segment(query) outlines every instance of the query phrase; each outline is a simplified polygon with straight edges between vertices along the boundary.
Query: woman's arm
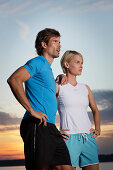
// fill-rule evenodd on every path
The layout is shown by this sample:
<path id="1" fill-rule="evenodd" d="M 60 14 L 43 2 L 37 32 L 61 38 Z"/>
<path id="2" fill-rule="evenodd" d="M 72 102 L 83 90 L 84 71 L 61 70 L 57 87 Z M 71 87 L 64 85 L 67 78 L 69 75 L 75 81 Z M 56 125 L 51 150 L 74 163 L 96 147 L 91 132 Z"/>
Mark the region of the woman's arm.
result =
<path id="1" fill-rule="evenodd" d="M 60 132 L 62 136 L 64 139 L 64 140 L 69 139 L 69 134 L 65 132 L 69 131 L 69 129 L 63 129 L 61 130 L 60 131 Z M 57 89 L 56 92 L 56 97 L 58 97 L 59 93 L 59 86 L 57 82 L 56 84 Z M 61 120 L 60 119 L 60 121 L 61 121 Z"/>
<path id="2" fill-rule="evenodd" d="M 59 86 L 57 82 L 56 85 L 56 89 L 57 87 L 56 92 L 56 97 L 58 97 L 59 93 Z"/>
<path id="3" fill-rule="evenodd" d="M 98 136 L 99 134 L 100 136 L 100 114 L 97 107 L 96 103 L 91 90 L 89 87 L 89 86 L 86 85 L 86 86 L 88 90 L 89 105 L 89 106 L 91 109 L 93 113 L 94 122 L 95 126 L 95 129 L 91 129 L 91 133 L 94 132 L 93 138 L 94 136 L 94 138 Z"/>

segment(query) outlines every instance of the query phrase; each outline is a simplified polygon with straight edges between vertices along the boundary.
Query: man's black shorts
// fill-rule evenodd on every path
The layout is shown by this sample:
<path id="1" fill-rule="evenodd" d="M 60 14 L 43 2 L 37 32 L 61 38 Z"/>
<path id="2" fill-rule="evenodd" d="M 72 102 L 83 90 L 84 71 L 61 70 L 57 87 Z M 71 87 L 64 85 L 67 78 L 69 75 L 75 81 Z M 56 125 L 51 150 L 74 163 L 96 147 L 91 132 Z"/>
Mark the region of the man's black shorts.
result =
<path id="1" fill-rule="evenodd" d="M 22 120 L 20 128 L 20 133 L 22 138 L 24 142 L 24 147 L 25 161 L 25 165 L 27 170 L 40 170 L 43 168 L 50 169 L 56 165 L 71 165 L 71 163 L 69 153 L 65 143 L 62 136 L 54 124 L 48 123 L 47 122 L 47 126 L 43 126 L 43 124 L 39 125 L 39 120 L 35 118 L 27 118 Z"/>

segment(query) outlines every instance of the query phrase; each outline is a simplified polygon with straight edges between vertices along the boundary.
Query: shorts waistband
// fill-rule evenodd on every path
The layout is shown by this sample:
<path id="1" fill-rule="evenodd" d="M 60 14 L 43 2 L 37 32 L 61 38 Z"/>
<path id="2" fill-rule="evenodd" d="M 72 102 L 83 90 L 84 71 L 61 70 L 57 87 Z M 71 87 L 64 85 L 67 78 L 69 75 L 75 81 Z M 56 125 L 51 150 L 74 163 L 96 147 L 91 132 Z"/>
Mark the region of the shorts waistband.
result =
<path id="1" fill-rule="evenodd" d="M 71 138 L 75 139 L 74 138 L 78 140 L 78 141 L 83 140 L 83 142 L 84 142 L 88 141 L 88 137 L 92 135 L 93 134 L 82 133 L 78 133 L 80 134 L 70 134 L 70 138 L 69 136 L 70 140 Z"/>

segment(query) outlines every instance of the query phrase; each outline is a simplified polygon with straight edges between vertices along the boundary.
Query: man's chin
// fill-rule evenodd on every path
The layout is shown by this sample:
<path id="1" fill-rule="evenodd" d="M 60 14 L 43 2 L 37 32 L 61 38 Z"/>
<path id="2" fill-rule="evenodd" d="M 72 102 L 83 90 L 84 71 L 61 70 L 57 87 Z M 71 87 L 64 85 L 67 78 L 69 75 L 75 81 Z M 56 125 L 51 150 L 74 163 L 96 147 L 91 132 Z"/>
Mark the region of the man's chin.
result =
<path id="1" fill-rule="evenodd" d="M 53 58 L 58 58 L 59 56 L 60 55 L 56 56 L 53 56 Z"/>

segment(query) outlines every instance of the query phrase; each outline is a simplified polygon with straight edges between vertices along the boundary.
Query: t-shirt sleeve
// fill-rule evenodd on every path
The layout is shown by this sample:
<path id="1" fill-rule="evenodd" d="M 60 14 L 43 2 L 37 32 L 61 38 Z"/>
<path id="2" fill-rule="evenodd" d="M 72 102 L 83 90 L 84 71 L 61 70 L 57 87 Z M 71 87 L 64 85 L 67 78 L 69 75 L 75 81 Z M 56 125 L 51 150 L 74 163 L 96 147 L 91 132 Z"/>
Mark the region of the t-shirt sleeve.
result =
<path id="1" fill-rule="evenodd" d="M 36 57 L 36 58 L 29 60 L 24 66 L 28 71 L 31 76 L 31 77 L 37 73 L 39 73 L 44 64 L 44 60 L 43 62 L 40 58 Z"/>

